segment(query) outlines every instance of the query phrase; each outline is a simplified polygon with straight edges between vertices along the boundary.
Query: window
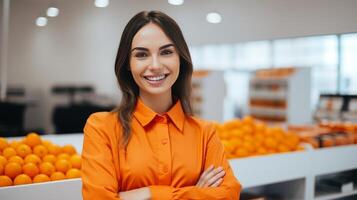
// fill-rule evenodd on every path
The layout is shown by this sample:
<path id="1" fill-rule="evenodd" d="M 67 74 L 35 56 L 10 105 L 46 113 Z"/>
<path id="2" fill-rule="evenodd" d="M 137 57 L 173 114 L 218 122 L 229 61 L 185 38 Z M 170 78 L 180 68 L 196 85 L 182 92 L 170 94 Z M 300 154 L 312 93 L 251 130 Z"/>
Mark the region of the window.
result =
<path id="1" fill-rule="evenodd" d="M 273 60 L 274 66 L 279 67 L 293 66 L 296 67 L 311 67 L 312 87 L 312 104 L 315 108 L 320 93 L 337 93 L 337 75 L 338 77 L 337 68 L 337 43 L 338 45 L 337 36 L 333 35 L 330 36 L 319 36 L 276 40 L 273 41 Z"/>
<path id="2" fill-rule="evenodd" d="M 342 53 L 341 58 L 341 79 L 340 77 L 341 91 L 342 93 L 355 94 L 357 93 L 357 56 L 356 58 L 357 52 L 357 34 L 347 34 L 341 36 L 341 49 Z"/>

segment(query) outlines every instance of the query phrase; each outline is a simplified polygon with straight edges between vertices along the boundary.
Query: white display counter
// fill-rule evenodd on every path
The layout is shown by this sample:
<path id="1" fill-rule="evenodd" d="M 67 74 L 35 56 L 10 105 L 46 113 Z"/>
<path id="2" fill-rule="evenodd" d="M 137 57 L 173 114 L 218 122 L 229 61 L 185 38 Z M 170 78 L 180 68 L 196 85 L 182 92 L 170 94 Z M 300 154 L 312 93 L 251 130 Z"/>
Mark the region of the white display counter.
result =
<path id="1" fill-rule="evenodd" d="M 357 169 L 357 145 L 345 146 L 311 150 L 265 156 L 260 156 L 229 160 L 234 173 L 241 183 L 244 189 L 249 189 L 271 184 L 270 190 L 277 190 L 282 193 L 286 193 L 287 199 L 304 199 L 309 200 L 313 199 L 324 200 L 333 199 L 357 193 L 357 191 L 320 196 L 315 194 L 315 178 L 321 175 L 345 171 L 353 169 Z M 81 189 L 82 185 L 80 179 L 69 180 L 35 184 L 0 188 L 0 200 L 17 200 L 21 199 L 32 200 L 44 199 L 53 200 L 81 200 Z M 47 135 L 42 137 L 50 140 L 58 145 L 71 144 L 75 146 L 80 153 L 82 146 L 83 134 L 71 134 L 69 135 Z"/>

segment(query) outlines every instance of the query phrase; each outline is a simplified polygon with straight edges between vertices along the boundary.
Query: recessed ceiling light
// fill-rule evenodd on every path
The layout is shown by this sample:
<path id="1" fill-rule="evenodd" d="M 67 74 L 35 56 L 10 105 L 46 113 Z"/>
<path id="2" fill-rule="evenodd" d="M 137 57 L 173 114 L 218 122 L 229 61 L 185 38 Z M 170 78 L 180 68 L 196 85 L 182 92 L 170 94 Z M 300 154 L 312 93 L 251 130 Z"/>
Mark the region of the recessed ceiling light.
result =
<path id="1" fill-rule="evenodd" d="M 182 5 L 184 2 L 184 0 L 168 0 L 168 3 L 174 5 Z"/>
<path id="2" fill-rule="evenodd" d="M 210 23 L 220 23 L 222 19 L 221 15 L 220 14 L 215 12 L 210 12 L 212 13 L 208 13 L 206 16 L 206 20 Z"/>
<path id="3" fill-rule="evenodd" d="M 95 3 L 94 3 L 96 7 L 101 7 L 99 8 L 107 7 L 109 4 L 109 0 L 95 0 Z"/>
<path id="4" fill-rule="evenodd" d="M 45 17 L 38 17 L 36 20 L 36 25 L 42 27 L 42 26 L 46 26 L 47 24 L 47 18 Z"/>
<path id="5" fill-rule="evenodd" d="M 52 17 L 54 17 L 58 16 L 59 12 L 59 9 L 55 7 L 49 7 L 47 10 L 47 16 Z"/>

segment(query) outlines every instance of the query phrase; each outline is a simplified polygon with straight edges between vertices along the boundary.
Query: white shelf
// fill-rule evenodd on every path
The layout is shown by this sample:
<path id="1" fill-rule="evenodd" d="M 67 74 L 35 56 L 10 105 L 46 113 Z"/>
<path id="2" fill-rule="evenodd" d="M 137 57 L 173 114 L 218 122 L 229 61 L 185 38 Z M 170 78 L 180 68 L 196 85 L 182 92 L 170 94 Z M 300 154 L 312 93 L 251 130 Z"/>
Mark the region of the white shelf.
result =
<path id="1" fill-rule="evenodd" d="M 51 200 L 82 200 L 82 184 L 81 179 L 77 178 L 78 179 L 73 179 L 60 181 L 56 181 L 43 183 L 38 183 L 34 184 L 13 186 L 5 187 L 0 187 L 0 194 L 1 200 L 38 200 L 42 199 Z"/>
<path id="2" fill-rule="evenodd" d="M 316 197 L 315 200 L 332 200 L 336 199 L 350 196 L 355 195 L 357 195 L 357 190 L 353 190 L 353 191 L 341 193 L 331 194 L 327 194 L 319 196 Z"/>
<path id="3" fill-rule="evenodd" d="M 250 112 L 250 114 L 255 115 L 271 116 L 275 117 L 276 116 L 286 116 L 287 110 L 283 108 L 266 107 L 260 106 L 250 106 L 249 110 Z"/>
<path id="4" fill-rule="evenodd" d="M 286 92 L 284 90 L 276 91 L 266 91 L 252 90 L 249 95 L 250 95 L 250 99 L 259 99 L 276 100 L 285 100 L 286 98 Z"/>
<path id="5" fill-rule="evenodd" d="M 306 178 L 305 166 L 306 164 L 306 159 L 310 154 L 306 151 L 301 151 L 299 152 L 293 152 L 289 153 L 275 154 L 267 156 L 260 156 L 244 158 L 230 160 L 231 167 L 235 175 L 241 183 L 244 188 L 249 188 L 269 184 L 288 181 L 296 179 Z"/>
<path id="6" fill-rule="evenodd" d="M 296 195 L 307 200 L 315 199 L 314 188 L 315 190 L 315 177 L 326 174 L 336 173 L 353 169 L 357 169 L 357 145 L 344 146 L 285 153 L 266 156 L 260 156 L 229 160 L 233 172 L 241 183 L 244 189 L 274 184 L 282 183 L 290 181 L 295 181 L 294 188 L 286 188 L 280 191 Z M 0 195 L 1 199 L 26 199 L 30 200 L 47 198 L 55 200 L 65 199 L 70 200 L 81 199 L 81 179 L 74 179 L 65 181 L 51 182 L 47 183 L 9 187 L 0 188 Z M 81 152 L 83 140 L 83 134 L 67 134 L 65 135 L 44 135 L 43 138 L 51 140 L 53 143 L 61 145 L 67 144 L 71 144 L 76 147 L 78 152 Z M 341 197 L 338 195 L 343 195 L 348 196 L 354 194 L 356 191 L 352 193 L 333 194 L 326 196 L 317 196 L 316 199 L 331 199 Z M 295 192 L 286 191 L 290 189 Z M 46 197 L 42 196 L 46 193 Z M 288 199 L 294 199 L 293 197 Z"/>
<path id="7" fill-rule="evenodd" d="M 284 117 L 286 123 L 293 124 L 308 124 L 312 122 L 311 113 L 311 69 L 307 67 L 298 67 L 294 69 L 294 73 L 288 76 L 279 78 L 275 77 L 266 78 L 262 78 L 258 76 L 253 76 L 250 81 L 250 85 L 249 96 L 250 100 L 256 98 L 262 100 L 285 100 L 286 105 L 286 109 L 283 111 L 281 110 L 262 107 L 255 107 L 252 105 L 249 106 L 249 114 L 260 116 L 273 117 L 277 115 Z M 275 69 L 271 69 L 272 71 L 277 70 Z M 266 91 L 262 90 L 266 88 Z"/>
<path id="8" fill-rule="evenodd" d="M 256 78 L 258 77 L 254 78 L 255 79 L 250 82 L 253 84 L 257 83 L 272 84 L 283 84 L 283 85 L 287 84 L 287 83 L 289 79 L 289 77 L 277 78 L 276 77 L 272 78 L 268 77 L 264 78 Z"/>

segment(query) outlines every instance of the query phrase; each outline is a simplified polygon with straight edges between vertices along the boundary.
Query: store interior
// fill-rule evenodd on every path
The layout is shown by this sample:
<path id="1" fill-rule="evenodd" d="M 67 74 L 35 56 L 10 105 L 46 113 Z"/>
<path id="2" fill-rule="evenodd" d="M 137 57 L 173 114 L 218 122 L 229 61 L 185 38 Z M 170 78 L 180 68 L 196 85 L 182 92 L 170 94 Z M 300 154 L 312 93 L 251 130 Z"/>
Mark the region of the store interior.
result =
<path id="1" fill-rule="evenodd" d="M 268 0 L 263 1 L 225 0 L 218 1 L 210 0 L 193 1 L 175 0 L 25 0 L 0 0 L 0 159 L 0 176 L 7 176 L 4 169 L 12 156 L 19 155 L 20 162 L 27 163 L 25 154 L 21 155 L 16 151 L 20 144 L 27 144 L 33 153 L 37 144 L 46 149 L 35 151 L 53 163 L 53 173 L 49 173 L 47 179 L 38 179 L 41 184 L 14 185 L 15 175 L 11 175 L 11 186 L 2 185 L 0 177 L 0 197 L 7 199 L 39 199 L 44 192 L 58 199 L 81 199 L 80 159 L 83 141 L 83 127 L 91 113 L 114 110 L 122 98 L 114 72 L 114 65 L 120 39 L 124 26 L 133 15 L 144 10 L 160 10 L 174 18 L 182 30 L 190 51 L 193 63 L 192 90 L 191 102 L 195 116 L 214 122 L 234 173 L 242 185 L 241 200 L 255 199 L 342 200 L 357 199 L 357 92 L 357 0 L 302 0 L 298 1 Z M 68 161 L 73 166 L 62 170 L 63 177 L 52 179 L 51 175 L 58 170 L 56 164 L 59 156 Z M 15 154 L 11 153 L 11 148 L 16 150 Z"/>

